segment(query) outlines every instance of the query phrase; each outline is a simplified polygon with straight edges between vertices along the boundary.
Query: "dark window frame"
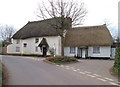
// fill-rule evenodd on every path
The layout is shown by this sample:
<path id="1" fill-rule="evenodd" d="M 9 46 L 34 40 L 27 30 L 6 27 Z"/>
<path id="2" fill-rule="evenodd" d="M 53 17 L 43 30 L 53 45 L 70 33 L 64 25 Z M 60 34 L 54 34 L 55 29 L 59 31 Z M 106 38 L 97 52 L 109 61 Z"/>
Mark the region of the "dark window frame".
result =
<path id="1" fill-rule="evenodd" d="M 27 47 L 27 43 L 23 43 L 23 47 Z"/>
<path id="2" fill-rule="evenodd" d="M 93 48 L 93 54 L 100 54 L 100 47 L 98 46 L 94 47 Z"/>
<path id="3" fill-rule="evenodd" d="M 20 52 L 20 47 L 16 47 L 16 52 Z"/>
<path id="4" fill-rule="evenodd" d="M 35 38 L 35 43 L 38 43 L 39 42 L 39 38 Z"/>
<path id="5" fill-rule="evenodd" d="M 38 46 L 35 47 L 35 52 L 38 52 Z"/>
<path id="6" fill-rule="evenodd" d="M 75 52 L 75 47 L 70 47 L 70 53 L 74 54 Z"/>
<path id="7" fill-rule="evenodd" d="M 20 42 L 20 40 L 16 40 L 16 44 L 19 44 Z"/>

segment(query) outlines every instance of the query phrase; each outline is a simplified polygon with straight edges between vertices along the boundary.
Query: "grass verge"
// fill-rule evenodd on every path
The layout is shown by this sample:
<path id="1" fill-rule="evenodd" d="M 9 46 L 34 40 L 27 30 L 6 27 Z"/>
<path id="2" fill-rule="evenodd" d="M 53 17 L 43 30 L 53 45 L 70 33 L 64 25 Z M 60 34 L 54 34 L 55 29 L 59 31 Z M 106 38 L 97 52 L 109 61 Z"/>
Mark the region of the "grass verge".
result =
<path id="1" fill-rule="evenodd" d="M 7 68 L 3 65 L 5 64 L 2 64 L 2 85 L 7 85 L 8 83 L 8 76 L 9 78 Z"/>

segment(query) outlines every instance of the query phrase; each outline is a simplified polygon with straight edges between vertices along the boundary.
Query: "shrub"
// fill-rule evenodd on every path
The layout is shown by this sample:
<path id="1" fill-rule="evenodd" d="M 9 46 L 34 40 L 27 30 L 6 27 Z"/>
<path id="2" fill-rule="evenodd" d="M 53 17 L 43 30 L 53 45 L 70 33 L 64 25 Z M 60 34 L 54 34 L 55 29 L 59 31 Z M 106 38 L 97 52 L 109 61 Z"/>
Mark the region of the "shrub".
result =
<path id="1" fill-rule="evenodd" d="M 59 64 L 64 63 L 77 62 L 77 59 L 72 57 L 60 56 L 58 56 L 54 57 L 50 57 L 45 59 L 51 62 Z"/>
<path id="2" fill-rule="evenodd" d="M 118 74 L 120 74 L 120 47 L 117 47 L 116 50 L 115 60 L 114 65 L 114 71 Z"/>
<path id="3" fill-rule="evenodd" d="M 49 51 L 52 56 L 54 56 L 55 52 L 54 53 L 54 48 L 50 48 L 52 49 L 49 49 Z"/>

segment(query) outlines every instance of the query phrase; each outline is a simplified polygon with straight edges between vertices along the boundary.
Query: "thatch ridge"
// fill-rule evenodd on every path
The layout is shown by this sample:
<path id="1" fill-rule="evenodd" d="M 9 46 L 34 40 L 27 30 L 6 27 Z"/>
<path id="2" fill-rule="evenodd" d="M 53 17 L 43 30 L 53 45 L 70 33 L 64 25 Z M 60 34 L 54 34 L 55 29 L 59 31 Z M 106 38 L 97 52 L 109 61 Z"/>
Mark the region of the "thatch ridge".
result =
<path id="1" fill-rule="evenodd" d="M 105 25 L 99 25 L 97 26 L 82 27 L 77 27 L 69 30 L 66 34 L 65 39 L 65 46 L 79 46 L 77 47 L 82 46 L 111 46 L 113 43 L 112 37 L 108 29 Z"/>

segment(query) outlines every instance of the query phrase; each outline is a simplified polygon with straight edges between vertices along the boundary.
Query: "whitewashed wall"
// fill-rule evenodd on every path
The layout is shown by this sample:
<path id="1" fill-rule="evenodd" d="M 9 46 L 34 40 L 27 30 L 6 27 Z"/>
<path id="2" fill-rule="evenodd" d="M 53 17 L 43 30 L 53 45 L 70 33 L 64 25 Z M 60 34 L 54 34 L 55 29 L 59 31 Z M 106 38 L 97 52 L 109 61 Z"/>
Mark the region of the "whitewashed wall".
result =
<path id="1" fill-rule="evenodd" d="M 40 49 L 38 46 L 38 52 L 35 51 L 35 47 L 39 45 L 39 44 L 43 38 L 43 37 L 35 37 L 36 38 L 31 38 L 20 40 L 20 43 L 18 44 L 16 44 L 16 40 L 13 40 L 13 44 L 9 45 L 7 48 L 7 50 L 8 48 L 7 53 L 11 54 L 9 53 L 20 54 L 18 53 L 27 54 L 42 54 Z M 45 38 L 46 38 L 47 42 L 49 46 L 49 48 L 53 48 L 54 45 L 56 49 L 56 55 L 61 55 L 61 40 L 60 36 L 50 36 L 50 37 L 44 37 Z M 16 47 L 20 47 L 20 52 L 16 52 Z M 39 42 L 37 43 L 35 43 L 35 39 L 38 38 L 39 40 Z M 23 47 L 24 42 L 25 43 L 27 43 L 27 47 Z M 47 55 L 49 55 L 50 54 L 48 50 Z"/>
<path id="2" fill-rule="evenodd" d="M 93 47 L 88 47 L 88 57 L 110 57 L 111 51 L 111 47 L 109 46 L 101 46 L 100 49 L 100 54 L 94 54 L 93 51 Z M 70 47 L 66 47 L 65 46 L 64 51 L 65 56 L 73 56 L 77 55 L 77 46 L 76 48 L 76 52 L 74 53 L 70 53 Z M 82 57 L 85 57 L 85 53 L 84 55 L 85 51 L 83 48 L 82 53 Z"/>
<path id="3" fill-rule="evenodd" d="M 16 52 L 16 47 L 22 47 L 21 46 L 22 44 L 21 45 L 22 41 L 23 40 L 20 40 L 20 44 L 16 44 L 16 40 L 12 40 L 12 44 L 8 45 L 7 48 L 7 53 L 12 54 L 19 54 L 23 51 L 21 51 L 21 48 L 20 48 L 20 52 Z"/>
<path id="4" fill-rule="evenodd" d="M 93 57 L 110 57 L 111 51 L 111 47 L 109 46 L 101 46 L 100 49 L 100 54 L 94 54 L 93 51 L 93 47 L 89 47 L 88 50 L 88 56 Z"/>
<path id="5" fill-rule="evenodd" d="M 75 51 L 76 49 L 75 53 L 70 53 L 70 47 L 65 47 L 64 50 L 64 55 L 67 56 L 75 56 L 77 53 L 77 47 L 75 47 Z"/>

